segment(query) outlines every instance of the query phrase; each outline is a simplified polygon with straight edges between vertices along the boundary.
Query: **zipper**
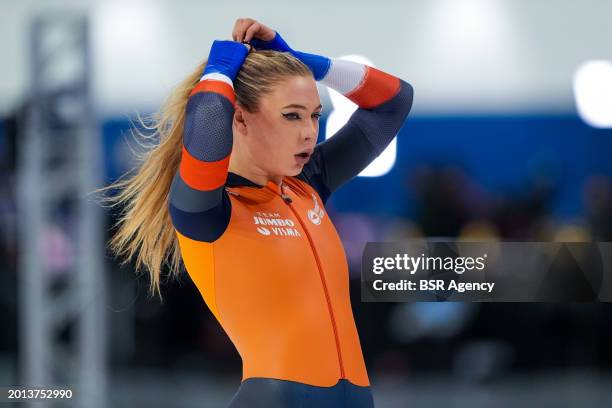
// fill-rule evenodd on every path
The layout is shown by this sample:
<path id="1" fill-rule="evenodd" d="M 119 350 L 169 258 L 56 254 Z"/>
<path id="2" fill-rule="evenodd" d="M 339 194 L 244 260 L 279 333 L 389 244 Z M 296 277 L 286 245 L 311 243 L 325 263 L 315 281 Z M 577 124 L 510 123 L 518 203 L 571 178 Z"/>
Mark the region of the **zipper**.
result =
<path id="1" fill-rule="evenodd" d="M 300 216 L 291 204 L 292 200 L 289 196 L 284 194 L 281 187 L 280 193 L 281 197 L 296 217 L 302 227 L 307 238 L 312 252 L 315 258 L 316 263 L 323 288 L 331 320 L 336 346 L 338 359 L 340 368 L 340 378 L 344 380 L 345 376 L 344 366 L 341 353 L 338 333 L 335 319 L 327 287 L 320 260 L 312 239 Z"/>

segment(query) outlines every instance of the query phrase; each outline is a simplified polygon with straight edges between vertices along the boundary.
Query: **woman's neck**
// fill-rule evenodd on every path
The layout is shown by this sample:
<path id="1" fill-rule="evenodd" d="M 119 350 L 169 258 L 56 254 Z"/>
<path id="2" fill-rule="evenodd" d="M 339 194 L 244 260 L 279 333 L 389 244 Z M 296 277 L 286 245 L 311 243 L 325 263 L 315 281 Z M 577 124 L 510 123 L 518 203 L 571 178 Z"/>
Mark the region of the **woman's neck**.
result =
<path id="1" fill-rule="evenodd" d="M 266 174 L 263 170 L 253 165 L 249 165 L 245 160 L 240 160 L 232 154 L 230 158 L 229 168 L 228 171 L 245 178 L 259 185 L 264 186 L 270 181 L 274 182 L 276 184 L 280 184 L 283 176 L 274 176 Z"/>

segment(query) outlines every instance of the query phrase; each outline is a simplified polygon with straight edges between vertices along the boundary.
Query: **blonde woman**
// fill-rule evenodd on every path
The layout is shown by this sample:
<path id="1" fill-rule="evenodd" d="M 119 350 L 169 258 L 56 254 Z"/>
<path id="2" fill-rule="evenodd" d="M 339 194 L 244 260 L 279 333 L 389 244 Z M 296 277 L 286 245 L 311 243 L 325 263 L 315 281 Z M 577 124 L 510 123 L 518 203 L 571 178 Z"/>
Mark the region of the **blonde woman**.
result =
<path id="1" fill-rule="evenodd" d="M 182 84 L 168 102 L 155 128 L 161 141 L 148 152 L 137 174 L 117 184 L 123 190 L 114 200 L 127 204 L 111 245 L 118 254 L 137 257 L 137 264 L 148 268 L 153 292 L 160 293 L 160 268 L 168 258 L 172 274 L 177 275 L 181 261 L 209 307 L 234 344 L 243 361 L 242 382 L 229 407 L 373 407 L 373 397 L 350 304 L 347 264 L 340 239 L 323 206 L 332 193 L 362 170 L 381 153 L 401 127 L 412 106 L 412 87 L 401 79 L 368 66 L 293 50 L 275 31 L 252 19 L 238 19 L 232 33 L 233 41 L 214 41 L 207 60 Z M 315 80 L 339 92 L 360 106 L 346 125 L 331 139 L 316 145 L 322 108 Z"/>

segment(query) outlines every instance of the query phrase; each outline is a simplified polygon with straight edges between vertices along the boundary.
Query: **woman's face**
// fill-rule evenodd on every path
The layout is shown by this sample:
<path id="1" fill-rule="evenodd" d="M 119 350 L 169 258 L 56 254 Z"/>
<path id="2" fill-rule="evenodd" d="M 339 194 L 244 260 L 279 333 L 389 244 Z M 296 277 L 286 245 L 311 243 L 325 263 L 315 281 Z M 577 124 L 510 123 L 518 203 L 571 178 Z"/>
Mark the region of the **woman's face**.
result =
<path id="1" fill-rule="evenodd" d="M 242 110 L 243 123 L 239 126 L 240 136 L 240 142 L 245 144 L 246 152 L 249 158 L 260 171 L 270 176 L 294 176 L 299 174 L 311 155 L 317 140 L 321 110 L 321 104 L 315 81 L 311 76 L 292 76 L 277 84 L 271 93 L 264 96 L 260 99 L 259 111 L 252 113 Z"/>

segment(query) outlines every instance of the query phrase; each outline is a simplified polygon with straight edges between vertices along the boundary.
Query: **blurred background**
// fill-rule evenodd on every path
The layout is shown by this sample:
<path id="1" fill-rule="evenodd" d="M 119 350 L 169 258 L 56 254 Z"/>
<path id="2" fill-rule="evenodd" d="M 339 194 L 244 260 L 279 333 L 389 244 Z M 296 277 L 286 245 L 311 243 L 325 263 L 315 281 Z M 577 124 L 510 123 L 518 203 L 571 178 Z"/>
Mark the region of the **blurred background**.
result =
<path id="1" fill-rule="evenodd" d="M 129 1 L 0 1 L 0 274 L 0 386 L 70 384 L 77 394 L 72 402 L 38 403 L 31 406 L 102 407 L 225 407 L 240 384 L 242 361 L 186 274 L 163 287 L 164 302 L 148 297 L 148 277 L 135 274 L 131 263 L 121 266 L 105 247 L 119 210 L 99 207 L 90 192 L 113 181 L 135 167 L 138 144 L 129 131 L 136 114 L 155 113 L 170 92 L 206 56 L 213 39 L 229 39 L 236 17 L 252 17 L 279 31 L 295 49 L 368 62 L 413 84 L 415 91 L 414 109 L 395 141 L 369 169 L 335 194 L 326 206 L 343 240 L 351 268 L 352 303 L 377 407 L 587 407 L 612 406 L 612 307 L 603 303 L 360 303 L 360 256 L 366 242 L 423 237 L 469 238 L 514 241 L 612 241 L 612 3 L 606 0 L 413 0 L 378 2 L 340 1 L 281 2 Z M 324 87 L 319 88 L 324 107 L 320 139 L 329 138 L 355 108 Z"/>

